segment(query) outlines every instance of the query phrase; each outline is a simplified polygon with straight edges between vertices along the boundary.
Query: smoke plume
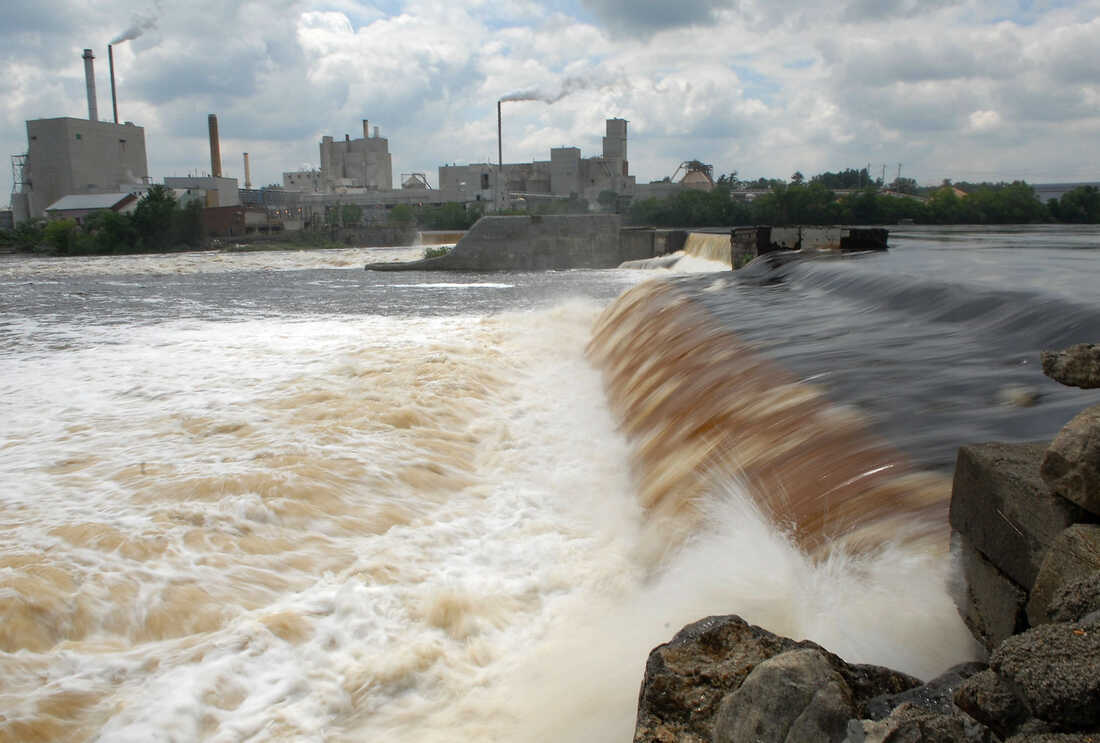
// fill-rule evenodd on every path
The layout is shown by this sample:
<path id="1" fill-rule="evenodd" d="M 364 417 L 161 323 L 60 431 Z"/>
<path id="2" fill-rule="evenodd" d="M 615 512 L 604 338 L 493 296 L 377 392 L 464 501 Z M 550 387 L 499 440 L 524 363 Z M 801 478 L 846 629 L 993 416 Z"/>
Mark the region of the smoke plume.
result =
<path id="1" fill-rule="evenodd" d="M 137 18 L 132 26 L 127 29 L 109 43 L 113 45 L 138 38 L 145 32 L 156 28 L 156 17 L 148 17 L 146 18 Z"/>
<path id="2" fill-rule="evenodd" d="M 588 78 L 576 77 L 569 77 L 564 79 L 559 90 L 553 93 L 548 92 L 541 89 L 531 89 L 509 93 L 501 98 L 501 102 L 516 101 L 541 101 L 548 104 L 552 104 L 573 93 L 592 87 L 603 87 Z"/>

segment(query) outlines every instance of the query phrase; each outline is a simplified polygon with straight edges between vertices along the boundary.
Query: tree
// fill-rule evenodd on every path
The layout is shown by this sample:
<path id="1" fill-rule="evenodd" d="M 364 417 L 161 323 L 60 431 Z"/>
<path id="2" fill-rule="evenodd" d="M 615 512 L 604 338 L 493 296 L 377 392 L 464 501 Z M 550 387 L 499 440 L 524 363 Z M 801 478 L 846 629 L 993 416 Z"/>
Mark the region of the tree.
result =
<path id="1" fill-rule="evenodd" d="M 1094 186 L 1077 186 L 1063 195 L 1057 204 L 1057 215 L 1059 219 L 1066 222 L 1085 223 L 1095 224 L 1100 222 L 1100 191 Z"/>
<path id="2" fill-rule="evenodd" d="M 402 226 L 409 226 L 414 220 L 414 214 L 412 210 L 408 205 L 402 204 L 398 204 L 391 209 L 388 216 L 388 220 L 390 223 Z"/>
<path id="3" fill-rule="evenodd" d="M 900 177 L 896 178 L 891 187 L 895 192 L 912 195 L 917 193 L 918 185 L 915 179 L 909 178 Z"/>
<path id="4" fill-rule="evenodd" d="M 168 250 L 171 246 L 173 214 L 177 207 L 175 195 L 163 185 L 153 185 L 139 201 L 133 215 L 134 224 L 140 237 L 140 250 L 153 252 Z"/>
<path id="5" fill-rule="evenodd" d="M 362 207 L 354 204 L 346 204 L 341 206 L 340 211 L 340 222 L 342 226 L 347 227 L 356 226 L 360 224 L 363 212 Z"/>
<path id="6" fill-rule="evenodd" d="M 800 171 L 795 171 L 795 173 L 791 176 L 790 180 L 792 184 L 797 184 L 799 185 L 803 183 L 805 179 L 803 175 Z"/>

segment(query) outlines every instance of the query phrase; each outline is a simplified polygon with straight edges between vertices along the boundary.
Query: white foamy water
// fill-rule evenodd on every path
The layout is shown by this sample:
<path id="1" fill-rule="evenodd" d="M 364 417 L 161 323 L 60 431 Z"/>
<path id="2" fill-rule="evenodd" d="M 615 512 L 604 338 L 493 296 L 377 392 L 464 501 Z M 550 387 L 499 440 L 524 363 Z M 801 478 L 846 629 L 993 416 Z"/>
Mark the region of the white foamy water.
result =
<path id="1" fill-rule="evenodd" d="M 78 259 L 54 257 L 0 256 L 0 278 L 47 278 L 77 274 L 86 276 L 109 275 L 166 275 L 184 273 L 223 273 L 243 271 L 316 269 L 321 268 L 349 268 L 360 269 L 368 262 L 409 261 L 423 258 L 424 247 L 406 247 L 384 248 L 351 247 L 344 248 L 272 251 L 230 250 L 190 251 L 166 254 L 147 254 L 83 257 Z"/>
<path id="2" fill-rule="evenodd" d="M 970 640 L 944 590 L 945 566 L 938 558 L 898 550 L 813 564 L 754 511 L 727 473 L 717 473 L 705 528 L 670 555 L 653 546 L 662 542 L 642 514 L 630 472 L 630 447 L 607 408 L 599 375 L 583 356 L 599 304 L 577 299 L 535 311 L 452 317 L 325 316 L 220 322 L 188 319 L 138 326 L 25 319 L 18 329 L 25 338 L 50 338 L 17 353 L 0 353 L 0 534 L 0 739 L 280 741 L 629 740 L 646 653 L 687 623 L 713 613 L 737 613 L 778 633 L 817 640 L 850 661 L 884 663 L 927 676 L 970 655 Z"/>

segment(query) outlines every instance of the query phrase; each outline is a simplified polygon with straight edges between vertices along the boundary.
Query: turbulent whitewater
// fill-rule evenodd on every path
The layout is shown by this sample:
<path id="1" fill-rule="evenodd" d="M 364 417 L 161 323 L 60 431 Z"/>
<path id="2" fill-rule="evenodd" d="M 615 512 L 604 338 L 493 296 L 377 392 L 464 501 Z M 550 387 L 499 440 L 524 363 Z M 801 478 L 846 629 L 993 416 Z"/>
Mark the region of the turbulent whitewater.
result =
<path id="1" fill-rule="evenodd" d="M 818 641 L 851 662 L 877 662 L 927 677 L 975 652 L 950 599 L 943 513 L 948 453 L 961 435 L 996 433 L 1018 438 L 1045 435 L 1078 400 L 1044 388 L 1043 404 L 1023 416 L 998 408 L 988 387 L 1035 376 L 1013 362 L 1042 330 L 1022 316 L 1001 329 L 906 310 L 914 327 L 892 330 L 887 300 L 807 268 L 759 285 L 741 285 L 731 274 L 625 270 L 437 276 L 365 274 L 360 265 L 395 253 L 365 250 L 304 253 L 210 254 L 69 261 L 16 258 L 0 261 L 0 418 L 0 616 L 0 741 L 629 740 L 646 653 L 685 624 L 711 613 L 736 613 L 779 634 Z M 1020 285 L 1031 307 L 1058 301 L 1087 323 L 1096 307 L 1041 287 Z M 933 371 L 933 348 L 948 360 L 970 359 L 966 379 Z M 939 260 L 918 234 L 902 261 Z M 851 331 L 896 344 L 892 353 L 855 342 Z M 987 423 L 970 423 L 955 401 L 968 398 Z M 860 376 L 874 366 L 887 380 Z"/>

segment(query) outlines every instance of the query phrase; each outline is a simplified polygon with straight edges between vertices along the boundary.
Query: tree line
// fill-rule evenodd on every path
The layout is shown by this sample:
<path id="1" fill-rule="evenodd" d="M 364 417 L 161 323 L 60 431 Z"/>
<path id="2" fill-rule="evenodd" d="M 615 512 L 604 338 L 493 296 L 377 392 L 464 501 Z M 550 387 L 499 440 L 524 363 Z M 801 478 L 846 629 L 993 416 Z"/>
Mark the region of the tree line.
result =
<path id="1" fill-rule="evenodd" d="M 195 249 L 202 243 L 201 215 L 202 205 L 194 200 L 181 207 L 171 190 L 161 185 L 154 185 L 142 196 L 133 212 L 128 214 L 105 209 L 89 213 L 81 225 L 72 219 L 24 221 L 10 231 L 0 231 L 0 242 L 20 252 L 45 252 L 61 255 L 76 255 L 166 252 Z"/>
<path id="2" fill-rule="evenodd" d="M 892 224 L 910 221 L 917 224 L 1018 224 L 1051 222 L 1100 224 L 1100 192 L 1095 186 L 1080 186 L 1043 205 L 1032 186 L 1022 181 L 992 184 L 944 184 L 919 196 L 915 181 L 907 180 L 886 192 L 879 181 L 868 180 L 865 169 L 822 174 L 806 181 L 799 172 L 790 180 L 737 181 L 736 175 L 719 177 L 712 192 L 685 190 L 666 200 L 635 200 L 630 207 L 629 220 L 634 224 L 686 227 L 765 224 L 778 225 L 805 224 Z M 753 199 L 733 198 L 731 189 L 744 189 Z M 839 196 L 833 189 L 856 189 Z"/>

